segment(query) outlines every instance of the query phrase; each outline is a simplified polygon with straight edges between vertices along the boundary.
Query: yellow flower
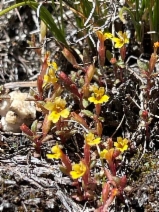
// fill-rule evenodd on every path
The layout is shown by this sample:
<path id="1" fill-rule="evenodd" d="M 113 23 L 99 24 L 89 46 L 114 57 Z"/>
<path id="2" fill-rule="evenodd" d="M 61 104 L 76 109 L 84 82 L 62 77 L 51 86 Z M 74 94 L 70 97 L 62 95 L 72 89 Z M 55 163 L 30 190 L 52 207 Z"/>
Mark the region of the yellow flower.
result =
<path id="1" fill-rule="evenodd" d="M 99 38 L 100 42 L 105 41 L 105 40 L 113 37 L 114 36 L 110 33 L 104 33 L 101 31 L 96 31 L 96 33 L 98 37 L 98 40 Z"/>
<path id="2" fill-rule="evenodd" d="M 100 157 L 101 159 L 105 159 L 105 156 L 108 151 L 109 150 L 105 149 L 100 152 Z"/>
<path id="3" fill-rule="evenodd" d="M 100 157 L 101 159 L 105 159 L 109 162 L 108 163 L 112 161 L 113 158 L 114 148 L 112 148 L 108 150 L 106 149 L 104 149 L 104 150 L 100 152 Z"/>
<path id="4" fill-rule="evenodd" d="M 60 159 L 62 157 L 63 153 L 58 144 L 55 144 L 57 145 L 53 147 L 52 146 L 51 151 L 53 154 L 46 154 L 46 157 L 49 159 Z"/>
<path id="5" fill-rule="evenodd" d="M 58 67 L 56 63 L 54 62 L 51 63 L 50 60 L 47 60 L 47 64 L 49 68 L 48 72 L 45 76 L 44 74 L 44 80 L 43 87 L 47 84 L 49 83 L 54 84 L 58 81 L 58 78 L 56 76 L 56 74 L 55 74 L 58 69 Z"/>
<path id="6" fill-rule="evenodd" d="M 60 118 L 60 117 L 67 118 L 69 116 L 70 110 L 69 112 L 68 108 L 65 108 L 66 104 L 66 101 L 62 99 L 60 98 L 62 97 L 59 97 L 55 98 L 54 102 L 47 102 L 44 106 L 47 110 L 51 111 L 51 112 L 48 117 L 48 120 L 50 120 L 54 123 L 57 123 Z"/>
<path id="7" fill-rule="evenodd" d="M 85 164 L 84 164 L 81 160 L 79 164 L 73 164 L 72 166 L 72 170 L 74 170 L 70 172 L 70 174 L 73 179 L 77 179 L 83 176 L 85 173 L 87 169 Z"/>
<path id="8" fill-rule="evenodd" d="M 159 42 L 155 42 L 154 44 L 154 48 L 159 48 Z"/>
<path id="9" fill-rule="evenodd" d="M 94 95 L 93 96 L 88 98 L 89 101 L 94 103 L 95 104 L 101 104 L 108 101 L 109 100 L 109 96 L 103 94 L 105 93 L 104 87 L 97 88 L 99 87 L 95 86 L 92 86 L 91 89 L 94 93 Z"/>
<path id="10" fill-rule="evenodd" d="M 44 82 L 43 87 L 47 84 L 49 83 L 54 84 L 58 81 L 58 79 L 55 74 L 55 70 L 51 68 L 50 68 L 47 75 L 44 75 Z"/>
<path id="11" fill-rule="evenodd" d="M 117 142 L 114 142 L 114 146 L 119 150 L 121 151 L 119 152 L 123 152 L 128 149 L 128 143 L 129 141 L 125 138 L 126 139 L 122 139 L 122 137 L 117 137 Z"/>
<path id="12" fill-rule="evenodd" d="M 115 43 L 115 48 L 120 48 L 126 44 L 130 43 L 129 42 L 129 38 L 128 38 L 126 33 L 124 32 L 123 34 L 122 31 L 119 31 L 118 34 L 118 38 L 116 37 L 111 38 Z"/>
<path id="13" fill-rule="evenodd" d="M 100 143 L 101 142 L 101 138 L 99 137 L 95 138 L 94 134 L 92 134 L 91 132 L 84 136 L 85 138 L 85 142 L 90 146 L 96 145 Z"/>

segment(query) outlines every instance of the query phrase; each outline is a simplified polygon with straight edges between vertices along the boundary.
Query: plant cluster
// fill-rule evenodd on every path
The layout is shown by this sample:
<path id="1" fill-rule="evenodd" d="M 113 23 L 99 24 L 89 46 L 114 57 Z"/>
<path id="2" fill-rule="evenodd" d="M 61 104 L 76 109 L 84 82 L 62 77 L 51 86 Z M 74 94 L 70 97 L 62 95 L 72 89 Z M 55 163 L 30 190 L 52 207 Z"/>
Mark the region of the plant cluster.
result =
<path id="1" fill-rule="evenodd" d="M 105 109 L 112 99 L 113 93 L 109 92 L 106 71 L 106 62 L 113 74 L 113 84 L 122 84 L 132 73 L 139 80 L 142 102 L 134 102 L 140 111 L 140 122 L 145 132 L 146 139 L 150 139 L 149 132 L 149 126 L 151 122 L 151 116 L 158 117 L 149 110 L 149 104 L 151 100 L 151 93 L 158 73 L 154 72 L 157 59 L 157 50 L 159 46 L 159 42 L 152 40 L 153 44 L 153 51 L 149 61 L 144 62 L 138 59 L 137 63 L 139 70 L 139 75 L 133 72 L 127 62 L 127 55 L 131 37 L 126 30 L 115 30 L 114 22 L 112 25 L 113 30 L 110 33 L 110 27 L 106 26 L 102 17 L 103 15 L 107 20 L 111 15 L 111 5 L 102 1 L 92 1 L 82 0 L 75 3 L 72 1 L 59 1 L 61 20 L 57 25 L 46 8 L 47 1 L 40 4 L 34 1 L 22 1 L 6 9 L 0 13 L 1 15 L 12 9 L 25 5 L 29 5 L 32 9 L 36 10 L 42 22 L 40 32 L 41 40 L 45 39 L 47 27 L 51 31 L 62 49 L 62 53 L 67 60 L 72 66 L 72 71 L 64 70 L 63 72 L 56 62 L 51 60 L 50 52 L 46 52 L 44 57 L 39 75 L 37 79 L 37 93 L 32 94 L 36 104 L 44 117 L 42 127 L 42 135 L 37 133 L 38 120 L 34 121 L 30 128 L 24 124 L 20 127 L 21 129 L 35 145 L 36 153 L 41 154 L 41 146 L 46 140 L 49 133 L 52 133 L 56 141 L 55 145 L 51 148 L 51 153 L 46 154 L 47 159 L 55 159 L 60 161 L 60 170 L 72 179 L 72 185 L 76 187 L 76 192 L 71 196 L 79 201 L 86 200 L 90 201 L 100 199 L 96 193 L 97 189 L 100 189 L 101 195 L 101 202 L 97 206 L 96 212 L 101 211 L 108 211 L 110 206 L 117 196 L 121 202 L 124 202 L 123 192 L 127 183 L 127 176 L 121 172 L 122 161 L 127 151 L 133 151 L 130 137 L 115 136 L 116 130 L 111 137 L 105 138 L 104 126 L 108 123 Z M 82 65 L 77 62 L 77 58 L 74 49 L 70 47 L 65 37 L 63 15 L 65 7 L 72 11 L 77 25 L 79 40 L 86 40 L 90 49 L 86 53 L 83 48 L 83 55 L 81 58 Z M 76 140 L 79 142 L 80 153 L 76 152 L 71 157 L 66 147 L 67 142 L 71 142 L 73 135 L 80 138 Z M 147 1 L 142 1 L 146 3 L 140 7 L 139 13 L 136 9 L 136 22 L 138 19 L 142 8 L 150 9 Z M 96 47 L 96 54 L 97 58 L 92 57 L 86 64 L 84 60 L 90 58 L 90 52 L 95 49 L 94 43 Z M 121 7 L 119 15 L 120 19 L 124 20 L 123 15 L 124 10 L 130 13 L 129 8 Z M 138 41 L 140 33 L 139 26 L 134 24 L 136 31 Z M 151 13 L 149 9 L 149 21 L 156 26 L 154 19 L 151 19 Z M 154 0 L 154 17 L 158 3 Z M 28 44 L 32 47 L 36 47 L 35 43 L 31 41 Z M 42 57 L 41 49 L 39 48 L 36 52 Z M 52 5 L 55 9 L 56 2 L 52 1 Z M 129 5 L 133 4 L 133 1 L 126 1 Z M 135 19 L 135 14 L 130 14 L 131 18 Z M 133 98 L 128 96 L 129 99 L 133 102 Z M 136 8 L 140 6 L 136 3 Z"/>

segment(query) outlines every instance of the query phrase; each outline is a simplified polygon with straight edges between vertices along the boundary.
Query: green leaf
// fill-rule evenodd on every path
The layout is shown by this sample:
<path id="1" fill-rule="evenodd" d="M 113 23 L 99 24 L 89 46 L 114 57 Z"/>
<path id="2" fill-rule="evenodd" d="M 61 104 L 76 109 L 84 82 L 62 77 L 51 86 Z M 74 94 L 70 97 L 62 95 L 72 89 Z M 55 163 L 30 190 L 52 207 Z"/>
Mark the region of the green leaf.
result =
<path id="1" fill-rule="evenodd" d="M 137 34 L 137 40 L 140 41 L 141 41 L 141 24 L 139 23 L 135 20 L 135 14 L 134 16 L 133 12 L 130 11 L 127 7 L 123 7 L 119 12 L 119 17 L 122 22 L 125 23 L 124 14 L 125 12 L 128 13 L 128 14 L 131 18 L 133 24 Z"/>
<path id="2" fill-rule="evenodd" d="M 110 59 L 114 57 L 113 56 L 112 53 L 108 50 L 106 50 L 106 57 L 108 60 L 108 61 L 112 60 Z"/>
<path id="3" fill-rule="evenodd" d="M 81 112 L 85 115 L 91 118 L 93 118 L 93 113 L 91 111 L 87 110 L 82 110 Z"/>
<path id="4" fill-rule="evenodd" d="M 124 68 L 125 66 L 124 62 L 122 60 L 118 60 L 120 61 L 116 61 L 118 62 L 116 63 L 119 67 Z"/>
<path id="5" fill-rule="evenodd" d="M 67 168 L 63 166 L 59 166 L 60 171 L 64 174 L 67 175 L 68 175 L 68 173 Z"/>
<path id="6" fill-rule="evenodd" d="M 32 124 L 31 127 L 31 131 L 35 134 L 37 130 L 37 126 L 38 122 L 36 119 Z"/>
<path id="7" fill-rule="evenodd" d="M 89 104 L 88 100 L 84 99 L 83 98 L 82 104 L 83 102 L 83 107 L 86 108 Z"/>
<path id="8" fill-rule="evenodd" d="M 149 67 L 148 63 L 144 62 L 143 62 L 138 59 L 137 62 L 137 64 L 141 70 L 148 71 Z"/>

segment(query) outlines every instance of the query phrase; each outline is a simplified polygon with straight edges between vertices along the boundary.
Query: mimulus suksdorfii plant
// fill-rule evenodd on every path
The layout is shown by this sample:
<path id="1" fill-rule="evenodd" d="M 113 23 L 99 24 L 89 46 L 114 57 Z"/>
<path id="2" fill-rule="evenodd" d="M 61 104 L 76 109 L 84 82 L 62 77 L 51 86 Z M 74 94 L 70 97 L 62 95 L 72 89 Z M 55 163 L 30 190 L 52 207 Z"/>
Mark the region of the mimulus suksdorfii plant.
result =
<path id="1" fill-rule="evenodd" d="M 99 45 L 98 50 L 99 56 L 100 66 L 104 66 L 105 60 L 106 46 L 105 48 L 104 42 L 105 40 L 113 37 L 111 33 L 104 33 L 101 31 L 96 31 L 97 37 L 98 35 Z"/>
<path id="2" fill-rule="evenodd" d="M 85 161 L 88 167 L 89 167 L 90 161 L 90 147 L 96 145 L 97 145 L 101 142 L 101 138 L 100 137 L 96 137 L 95 139 L 95 135 L 93 133 L 89 132 L 88 134 L 84 135 L 85 140 L 84 151 L 84 155 Z"/>
<path id="3" fill-rule="evenodd" d="M 49 154 L 46 154 L 46 157 L 49 159 L 61 159 L 61 158 L 63 154 L 62 150 L 61 149 L 57 143 L 56 145 L 51 148 L 51 152 L 53 153 Z"/>
<path id="4" fill-rule="evenodd" d="M 96 139 L 94 134 L 90 132 L 91 133 L 89 133 L 84 136 L 85 140 L 85 143 L 89 145 L 90 146 L 98 145 L 101 141 L 101 138 L 100 137 L 96 137 Z"/>
<path id="5" fill-rule="evenodd" d="M 117 137 L 117 142 L 114 142 L 114 147 L 115 145 L 116 149 L 120 150 L 120 152 L 123 152 L 127 150 L 128 148 L 128 141 L 129 143 L 128 139 L 124 138 L 123 140 L 122 137 Z"/>
<path id="6" fill-rule="evenodd" d="M 102 42 L 106 40 L 107 39 L 109 39 L 113 37 L 114 36 L 110 33 L 106 33 L 108 32 L 104 33 L 101 31 L 96 31 L 97 36 L 100 42 Z"/>
<path id="7" fill-rule="evenodd" d="M 94 85 L 90 87 L 90 91 L 94 92 L 93 93 L 93 96 L 89 97 L 88 100 L 93 103 L 96 104 L 101 104 L 108 101 L 109 100 L 109 96 L 107 95 L 105 95 L 105 91 L 104 87 L 99 87 L 95 85 Z"/>
<path id="8" fill-rule="evenodd" d="M 65 165 L 66 169 L 66 173 L 69 174 L 69 172 L 70 172 L 72 168 L 71 163 L 69 159 L 66 154 L 63 153 L 65 152 L 63 152 L 58 144 L 57 144 L 51 148 L 51 152 L 53 153 L 49 154 L 46 154 L 46 157 L 49 159 L 61 159 L 62 163 Z"/>
<path id="9" fill-rule="evenodd" d="M 110 169 L 113 175 L 117 174 L 116 173 L 116 168 L 114 162 L 115 159 L 118 155 L 119 157 L 120 151 L 116 150 L 113 148 L 112 148 L 108 150 L 106 149 L 105 149 L 100 152 L 100 158 L 102 159 L 106 159 Z"/>
<path id="10" fill-rule="evenodd" d="M 115 48 L 122 48 L 124 45 L 129 43 L 129 39 L 126 32 L 122 33 L 124 32 L 120 31 L 116 34 L 118 35 L 118 39 L 117 37 L 112 37 L 111 40 L 115 42 Z"/>
<path id="11" fill-rule="evenodd" d="M 70 171 L 70 176 L 71 174 L 72 179 L 77 179 L 83 176 L 84 176 L 85 172 L 86 174 L 87 168 L 86 166 L 81 160 L 79 164 L 73 164 L 72 167 L 72 171 Z"/>
<path id="12" fill-rule="evenodd" d="M 47 74 L 45 75 L 44 76 L 44 82 L 43 87 L 47 84 L 53 84 L 54 85 L 58 80 L 58 78 L 56 76 L 56 72 L 58 69 L 58 67 L 56 63 L 54 62 L 50 63 L 52 62 L 49 61 L 47 62 L 48 66 L 49 69 Z"/>
<path id="13" fill-rule="evenodd" d="M 48 120 L 50 120 L 54 123 L 57 123 L 59 121 L 60 117 L 65 118 L 67 118 L 69 116 L 70 112 L 68 108 L 66 108 L 66 102 L 63 98 L 62 100 L 61 97 L 56 97 L 54 101 L 55 102 L 46 102 L 46 104 L 44 106 L 46 109 L 50 111 L 50 113 L 48 117 Z"/>

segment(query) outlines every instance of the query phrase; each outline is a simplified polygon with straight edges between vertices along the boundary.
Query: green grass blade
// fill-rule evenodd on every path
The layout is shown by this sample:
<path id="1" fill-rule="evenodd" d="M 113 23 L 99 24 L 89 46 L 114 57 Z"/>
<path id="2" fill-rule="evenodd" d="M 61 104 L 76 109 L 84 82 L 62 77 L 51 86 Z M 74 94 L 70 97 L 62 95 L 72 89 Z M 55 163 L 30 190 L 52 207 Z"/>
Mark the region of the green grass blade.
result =
<path id="1" fill-rule="evenodd" d="M 47 9 L 43 6 L 41 6 L 40 9 L 40 18 L 46 25 L 50 30 L 56 39 L 60 42 L 67 46 L 67 43 L 63 34 L 60 29 L 59 30 L 53 19 L 51 15 Z M 39 4 L 33 1 L 24 1 L 13 5 L 8 8 L 7 8 L 0 12 L 0 16 L 1 16 L 9 12 L 9 11 L 19 7 L 22 6 L 28 5 L 30 7 L 34 10 L 37 11 Z"/>

